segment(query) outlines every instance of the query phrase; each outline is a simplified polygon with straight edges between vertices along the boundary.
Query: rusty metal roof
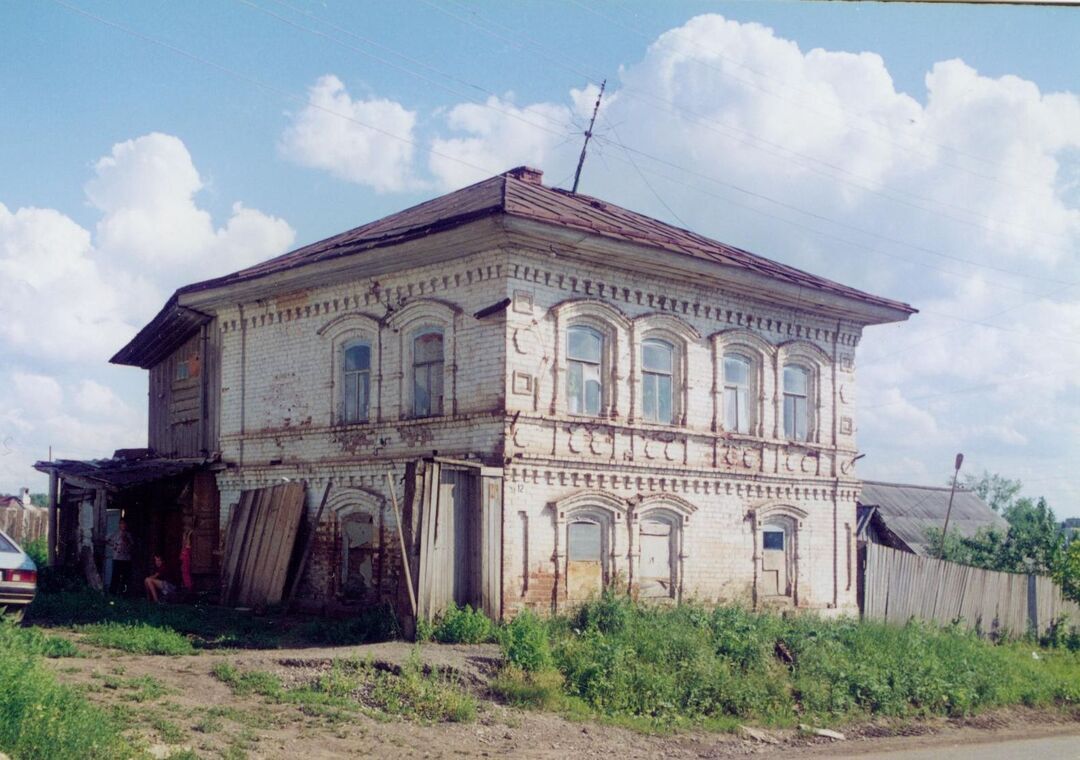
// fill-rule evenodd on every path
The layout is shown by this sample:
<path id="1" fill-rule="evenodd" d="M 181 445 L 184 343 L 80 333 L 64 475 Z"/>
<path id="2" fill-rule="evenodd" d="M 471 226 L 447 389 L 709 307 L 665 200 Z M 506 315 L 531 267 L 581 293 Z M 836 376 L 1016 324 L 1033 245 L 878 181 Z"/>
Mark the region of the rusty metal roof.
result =
<path id="1" fill-rule="evenodd" d="M 69 460 L 37 461 L 34 466 L 38 471 L 46 473 L 56 472 L 59 477 L 82 487 L 103 489 L 114 492 L 187 473 L 205 465 L 207 460 L 199 458 L 173 459 L 158 457 L 147 449 L 144 455 L 129 454 L 101 460 Z"/>
<path id="2" fill-rule="evenodd" d="M 874 295 L 823 278 L 586 195 L 542 185 L 542 172 L 528 167 L 518 167 L 504 173 L 228 275 L 188 285 L 179 289 L 159 315 L 130 343 L 112 358 L 112 363 L 148 366 L 147 351 L 157 331 L 155 324 L 168 322 L 167 312 L 174 311 L 177 296 L 241 283 L 300 267 L 403 242 L 453 228 L 489 216 L 504 215 L 597 235 L 609 239 L 647 246 L 753 272 L 780 281 L 910 314 L 917 311 L 908 304 Z"/>
<path id="3" fill-rule="evenodd" d="M 950 492 L 950 488 L 864 481 L 858 503 L 860 508 L 876 507 L 876 514 L 890 531 L 903 541 L 916 554 L 929 555 L 929 542 L 925 534 L 928 527 L 943 528 Z M 949 522 L 949 533 L 955 531 L 965 537 L 971 537 L 984 528 L 1008 529 L 1008 523 L 972 491 L 958 489 L 955 495 Z"/>

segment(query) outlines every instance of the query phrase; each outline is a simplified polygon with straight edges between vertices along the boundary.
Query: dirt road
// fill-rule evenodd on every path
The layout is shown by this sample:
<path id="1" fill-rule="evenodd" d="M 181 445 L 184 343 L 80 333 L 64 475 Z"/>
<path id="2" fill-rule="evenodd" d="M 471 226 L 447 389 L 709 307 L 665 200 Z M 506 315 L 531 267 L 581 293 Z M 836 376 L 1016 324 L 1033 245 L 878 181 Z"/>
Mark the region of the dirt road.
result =
<path id="1" fill-rule="evenodd" d="M 978 760 L 1001 757 L 1080 758 L 1073 748 L 1080 745 L 1080 715 L 1013 710 L 961 722 L 937 721 L 914 724 L 877 724 L 843 728 L 849 739 L 840 743 L 791 731 L 768 732 L 757 737 L 689 731 L 660 737 L 591 722 L 574 722 L 550 713 L 508 707 L 492 699 L 485 686 L 498 663 L 498 647 L 425 645 L 420 652 L 426 665 L 455 670 L 464 686 L 477 696 L 479 707 L 475 722 L 425 724 L 386 715 L 359 712 L 343 715 L 265 699 L 257 694 L 238 695 L 213 675 L 214 667 L 226 662 L 240 669 L 271 672 L 287 683 L 301 683 L 324 671 L 335 658 L 360 658 L 391 666 L 404 664 L 414 647 L 398 642 L 353 647 L 202 653 L 195 656 L 133 656 L 78 643 L 89 656 L 50 661 L 61 680 L 86 687 L 89 697 L 119 713 L 157 757 L 186 748 L 205 758 L 294 758 L 393 757 L 454 758 L 466 757 L 593 758 L 716 758 L 753 755 L 764 758 L 797 756 L 885 758 L 973 757 L 971 742 L 993 740 L 1002 744 L 979 744 Z M 985 754 L 1000 745 L 1006 754 Z"/>

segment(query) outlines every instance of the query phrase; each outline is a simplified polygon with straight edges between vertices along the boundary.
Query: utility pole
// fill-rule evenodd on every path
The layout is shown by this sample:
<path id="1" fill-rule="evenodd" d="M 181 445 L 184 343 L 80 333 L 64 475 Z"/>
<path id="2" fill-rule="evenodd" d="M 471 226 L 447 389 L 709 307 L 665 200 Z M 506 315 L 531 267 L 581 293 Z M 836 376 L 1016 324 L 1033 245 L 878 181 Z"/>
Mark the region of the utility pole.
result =
<path id="1" fill-rule="evenodd" d="M 939 547 L 939 557 L 944 558 L 944 549 L 952 506 L 956 488 L 958 476 L 963 460 L 963 453 L 957 453 L 955 460 L 955 464 L 954 475 L 942 534 Z"/>
<path id="2" fill-rule="evenodd" d="M 578 187 L 581 173 L 586 156 L 587 145 L 593 133 L 592 132 L 606 85 L 606 78 L 602 82 L 594 108 L 588 129 L 584 132 L 585 138 L 575 173 L 573 185 L 571 192 L 576 194 Z"/>

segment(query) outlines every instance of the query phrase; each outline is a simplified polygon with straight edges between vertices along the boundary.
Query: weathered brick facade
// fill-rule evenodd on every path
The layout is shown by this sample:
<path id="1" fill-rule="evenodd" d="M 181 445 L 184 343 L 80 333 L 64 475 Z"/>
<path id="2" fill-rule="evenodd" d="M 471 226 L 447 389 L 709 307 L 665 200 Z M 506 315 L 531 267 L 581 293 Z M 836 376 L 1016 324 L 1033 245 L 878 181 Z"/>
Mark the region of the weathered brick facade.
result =
<path id="1" fill-rule="evenodd" d="M 861 314 L 853 299 L 806 298 L 796 305 L 762 275 L 750 281 L 720 265 L 668 266 L 664 254 L 637 245 L 484 219 L 389 247 L 385 255 L 356 254 L 349 266 L 201 299 L 199 307 L 213 314 L 220 352 L 220 430 L 222 526 L 243 489 L 267 486 L 285 477 L 309 481 L 308 514 L 313 515 L 327 478 L 335 483 L 299 594 L 307 602 L 332 605 L 402 598 L 402 564 L 385 480 L 389 470 L 400 484 L 407 463 L 432 454 L 502 468 L 502 615 L 527 607 L 551 611 L 606 584 L 652 597 L 740 600 L 842 613 L 855 611 L 855 353 L 864 325 L 905 317 L 904 312 Z M 599 415 L 571 415 L 568 399 L 568 329 L 586 325 L 601 337 Z M 442 415 L 413 417 L 413 337 L 431 327 L 443 333 Z M 672 349 L 670 424 L 646 422 L 641 343 L 659 339 Z M 358 339 L 370 347 L 369 414 L 365 422 L 343 423 L 343 349 Z M 736 353 L 750 366 L 747 433 L 725 431 L 724 355 Z M 808 372 L 806 441 L 786 440 L 781 377 L 788 363 Z"/>

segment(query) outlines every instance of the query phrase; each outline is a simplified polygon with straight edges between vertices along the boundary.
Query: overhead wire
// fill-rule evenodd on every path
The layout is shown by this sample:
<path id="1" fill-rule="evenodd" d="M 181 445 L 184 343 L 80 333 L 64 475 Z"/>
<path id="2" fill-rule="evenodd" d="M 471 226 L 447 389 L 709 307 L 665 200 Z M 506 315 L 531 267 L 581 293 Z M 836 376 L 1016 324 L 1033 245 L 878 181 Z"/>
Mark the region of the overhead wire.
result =
<path id="1" fill-rule="evenodd" d="M 624 84 L 618 89 L 618 94 L 662 109 L 675 116 L 688 115 L 700 124 L 730 139 L 769 155 L 792 160 L 792 156 L 803 166 L 808 161 L 870 183 L 866 184 L 851 181 L 808 166 L 812 171 L 895 202 L 994 233 L 1001 224 L 1048 237 L 1063 239 L 1062 235 L 1009 220 L 996 219 L 973 210 L 945 201 L 890 187 L 891 192 L 926 201 L 929 206 L 912 203 L 873 187 L 873 181 L 832 163 L 765 139 L 745 129 L 702 114 L 654 93 Z M 459 7 L 463 7 L 472 17 L 459 15 L 431 0 L 420 0 L 428 6 L 449 17 L 471 26 L 497 39 L 534 55 L 597 86 L 603 77 L 596 73 L 587 71 L 569 62 L 565 54 L 551 55 L 544 51 L 543 47 L 515 32 L 512 28 L 491 19 L 485 18 L 473 9 L 465 7 L 459 0 L 447 0 Z M 995 227 L 989 227 L 976 221 L 963 219 L 942 211 L 938 206 L 946 206 L 991 222 Z M 788 154 L 782 157 L 764 146 L 769 146 Z M 728 133 L 745 134 L 745 139 Z M 503 33 L 489 27 L 497 27 L 507 33 Z"/>

